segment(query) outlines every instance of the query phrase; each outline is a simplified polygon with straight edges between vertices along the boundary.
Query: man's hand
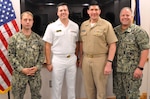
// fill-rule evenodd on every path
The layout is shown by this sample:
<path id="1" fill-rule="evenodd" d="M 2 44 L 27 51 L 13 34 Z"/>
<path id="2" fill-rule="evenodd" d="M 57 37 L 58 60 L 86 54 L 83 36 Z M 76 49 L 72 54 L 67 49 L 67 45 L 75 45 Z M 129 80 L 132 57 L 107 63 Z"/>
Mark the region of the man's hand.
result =
<path id="1" fill-rule="evenodd" d="M 36 72 L 38 69 L 35 65 L 34 67 L 32 67 L 31 66 L 29 75 L 33 76 Z"/>
<path id="2" fill-rule="evenodd" d="M 38 70 L 36 66 L 30 68 L 26 68 L 22 69 L 22 73 L 23 73 L 28 76 L 31 75 L 29 76 L 34 76 L 35 72 Z"/>
<path id="3" fill-rule="evenodd" d="M 137 78 L 138 79 L 142 77 L 143 75 L 142 69 L 141 71 L 139 68 L 136 68 L 134 72 L 134 78 Z"/>
<path id="4" fill-rule="evenodd" d="M 30 73 L 30 68 L 23 68 L 22 70 L 22 74 L 23 72 L 26 76 L 27 75 Z"/>
<path id="5" fill-rule="evenodd" d="M 112 73 L 112 63 L 111 62 L 107 62 L 104 69 L 104 74 L 108 75 Z"/>
<path id="6" fill-rule="evenodd" d="M 53 68 L 52 64 L 46 66 L 49 72 L 51 72 Z"/>

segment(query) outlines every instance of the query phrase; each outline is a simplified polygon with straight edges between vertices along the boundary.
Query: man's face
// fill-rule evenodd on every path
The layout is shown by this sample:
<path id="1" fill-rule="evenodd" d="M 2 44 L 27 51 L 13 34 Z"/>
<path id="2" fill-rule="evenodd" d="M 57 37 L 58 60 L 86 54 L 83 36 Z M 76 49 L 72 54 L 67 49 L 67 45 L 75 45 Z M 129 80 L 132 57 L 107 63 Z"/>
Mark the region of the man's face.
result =
<path id="1" fill-rule="evenodd" d="M 28 30 L 32 28 L 33 24 L 33 17 L 30 15 L 26 13 L 24 14 L 23 15 L 21 20 L 22 28 Z"/>
<path id="2" fill-rule="evenodd" d="M 98 5 L 93 5 L 89 7 L 88 12 L 89 15 L 91 20 L 97 20 L 99 18 L 101 11 Z"/>
<path id="3" fill-rule="evenodd" d="M 58 9 L 57 13 L 58 17 L 62 20 L 64 19 L 68 19 L 69 15 L 69 11 L 67 6 L 65 5 L 61 5 L 63 6 L 59 6 Z"/>
<path id="4" fill-rule="evenodd" d="M 120 14 L 120 21 L 122 25 L 127 26 L 131 24 L 133 20 L 132 12 L 128 9 L 126 9 L 126 8 L 122 10 Z"/>

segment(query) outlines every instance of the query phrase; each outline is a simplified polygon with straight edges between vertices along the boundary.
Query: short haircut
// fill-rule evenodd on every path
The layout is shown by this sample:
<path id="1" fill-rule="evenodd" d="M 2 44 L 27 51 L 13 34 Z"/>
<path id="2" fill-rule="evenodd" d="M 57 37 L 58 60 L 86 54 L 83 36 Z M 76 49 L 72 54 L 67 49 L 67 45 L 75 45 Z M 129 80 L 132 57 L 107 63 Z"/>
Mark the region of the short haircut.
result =
<path id="1" fill-rule="evenodd" d="M 29 11 L 26 11 L 22 13 L 21 16 L 21 20 L 23 16 L 25 14 L 31 15 L 33 18 L 33 14 Z"/>
<path id="2" fill-rule="evenodd" d="M 129 7 L 124 7 L 120 10 L 122 11 L 124 9 L 128 9 L 132 12 L 131 13 L 133 12 L 131 8 Z"/>
<path id="3" fill-rule="evenodd" d="M 127 9 L 131 12 L 132 16 L 134 16 L 132 9 L 129 7 L 124 7 L 120 10 L 120 14 L 122 10 Z"/>
<path id="4" fill-rule="evenodd" d="M 57 5 L 57 9 L 58 11 L 58 7 L 66 5 L 68 8 L 68 4 L 64 2 L 60 3 Z"/>
<path id="5" fill-rule="evenodd" d="M 99 6 L 100 9 L 100 5 L 96 0 L 92 0 L 89 5 L 89 7 L 92 6 L 96 5 Z"/>

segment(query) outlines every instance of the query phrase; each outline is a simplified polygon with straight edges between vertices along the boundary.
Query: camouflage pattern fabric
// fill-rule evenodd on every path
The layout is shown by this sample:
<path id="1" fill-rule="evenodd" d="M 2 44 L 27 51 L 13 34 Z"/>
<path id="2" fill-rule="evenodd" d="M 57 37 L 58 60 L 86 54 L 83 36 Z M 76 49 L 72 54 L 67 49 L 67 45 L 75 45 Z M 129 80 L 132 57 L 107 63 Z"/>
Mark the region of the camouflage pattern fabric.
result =
<path id="1" fill-rule="evenodd" d="M 26 38 L 26 37 L 23 33 L 19 32 L 21 33 L 17 33 L 14 35 L 9 39 L 8 52 L 8 57 L 9 61 L 11 64 L 14 70 L 13 72 L 12 83 L 11 81 L 12 87 L 12 92 L 14 95 L 15 99 L 23 99 L 24 94 L 25 92 L 27 83 L 29 84 L 31 91 L 31 95 L 32 99 L 41 99 L 41 96 L 39 92 L 41 88 L 41 79 L 40 72 L 42 65 L 44 61 L 44 43 L 41 38 L 41 37 L 36 34 L 37 33 L 32 32 L 29 38 Z M 24 68 L 29 68 L 34 66 L 37 66 L 38 70 L 35 74 L 34 76 L 28 76 L 22 73 L 21 70 Z"/>
<path id="2" fill-rule="evenodd" d="M 121 26 L 122 25 L 120 25 L 115 28 L 114 28 L 117 38 L 118 38 L 117 47 L 116 53 L 113 64 L 113 92 L 116 94 L 117 98 L 118 99 L 122 99 L 121 95 L 122 96 L 127 96 L 128 98 L 129 99 L 138 99 L 139 95 L 139 89 L 141 85 L 142 79 L 143 78 L 137 79 L 133 78 L 133 75 L 134 71 L 137 67 L 139 63 L 140 58 L 140 54 L 142 50 L 149 49 L 150 47 L 149 42 L 149 38 L 147 32 L 142 29 L 139 26 L 132 24 L 128 29 L 123 32 L 122 33 Z"/>
<path id="3" fill-rule="evenodd" d="M 117 37 L 118 39 L 117 45 L 116 56 L 115 55 L 116 59 L 115 61 L 117 64 L 117 72 L 124 72 L 124 73 L 128 72 L 132 71 L 131 72 L 135 70 L 135 69 L 138 65 L 140 58 L 140 54 L 142 50 L 149 49 L 150 47 L 149 42 L 149 38 L 147 33 L 145 32 L 147 31 L 142 30 L 139 26 L 132 24 L 126 31 L 122 32 L 121 30 L 121 26 L 119 26 L 114 29 Z"/>
<path id="4" fill-rule="evenodd" d="M 138 79 L 137 79 L 133 77 L 133 73 L 132 72 L 126 73 L 118 73 L 114 72 L 113 75 L 113 83 L 114 81 L 113 86 L 113 91 L 117 98 L 115 99 L 123 99 L 122 96 L 127 96 L 128 98 L 129 99 L 139 99 L 139 93 L 140 93 L 139 89 L 141 85 L 142 81 L 142 78 Z"/>

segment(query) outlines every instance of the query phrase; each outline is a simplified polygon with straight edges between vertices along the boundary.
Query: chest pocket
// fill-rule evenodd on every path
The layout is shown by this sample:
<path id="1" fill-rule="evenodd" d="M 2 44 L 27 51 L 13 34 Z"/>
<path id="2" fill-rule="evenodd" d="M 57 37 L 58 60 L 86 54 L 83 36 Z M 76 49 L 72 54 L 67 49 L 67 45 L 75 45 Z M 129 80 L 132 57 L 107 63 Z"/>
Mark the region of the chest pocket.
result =
<path id="1" fill-rule="evenodd" d="M 95 30 L 94 33 L 92 33 L 93 38 L 96 44 L 97 43 L 100 42 L 98 43 L 103 42 L 103 43 L 107 41 L 106 40 L 104 33 L 104 30 L 102 30 L 98 29 L 100 30 Z"/>
<path id="2" fill-rule="evenodd" d="M 104 30 L 95 30 L 93 34 L 95 36 L 99 37 L 104 35 Z"/>
<path id="3" fill-rule="evenodd" d="M 26 49 L 27 46 L 25 45 L 27 45 L 26 42 L 27 41 L 21 40 L 17 40 L 16 43 L 16 48 L 18 51 Z"/>
<path id="4" fill-rule="evenodd" d="M 31 42 L 33 43 L 30 44 L 32 44 L 31 48 L 33 52 L 38 51 L 39 51 L 39 41 L 35 40 Z"/>
<path id="5" fill-rule="evenodd" d="M 71 36 L 72 36 L 75 37 L 73 36 L 77 37 L 77 32 L 75 31 L 70 31 Z"/>
<path id="6" fill-rule="evenodd" d="M 87 32 L 86 31 L 82 31 L 80 34 L 81 38 L 82 36 L 86 36 L 87 34 Z"/>
<path id="7" fill-rule="evenodd" d="M 57 36 L 63 36 L 64 34 L 65 33 L 61 30 L 56 30 L 54 35 Z"/>
<path id="8" fill-rule="evenodd" d="M 136 45 L 136 40 L 134 34 L 130 34 L 126 35 L 127 36 L 123 39 L 125 43 L 125 44 L 131 47 L 135 45 Z"/>
<path id="9" fill-rule="evenodd" d="M 120 37 L 119 36 L 119 41 L 122 41 L 118 43 L 120 44 L 116 45 L 123 49 L 126 49 L 125 51 L 127 52 L 125 53 L 137 52 L 138 51 L 138 47 L 135 36 L 135 35 L 131 33 L 129 34 L 125 34 Z"/>

